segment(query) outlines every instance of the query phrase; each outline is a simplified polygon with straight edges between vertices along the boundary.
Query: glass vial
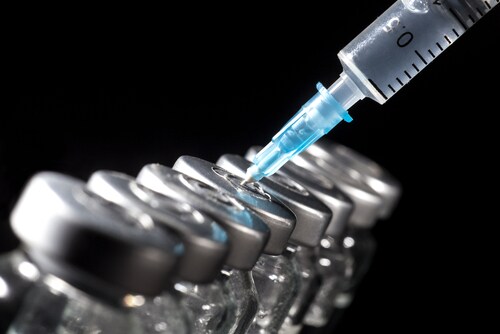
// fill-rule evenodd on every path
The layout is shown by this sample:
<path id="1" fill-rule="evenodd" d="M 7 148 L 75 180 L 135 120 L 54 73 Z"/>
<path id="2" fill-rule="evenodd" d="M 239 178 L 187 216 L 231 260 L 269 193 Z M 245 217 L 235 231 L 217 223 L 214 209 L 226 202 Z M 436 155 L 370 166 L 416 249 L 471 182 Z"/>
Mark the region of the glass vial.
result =
<path id="1" fill-rule="evenodd" d="M 24 250 L 18 248 L 0 256 L 0 332 L 5 332 L 8 326 L 15 316 L 27 292 L 39 278 L 40 274 L 38 269 L 28 257 Z"/>
<path id="2" fill-rule="evenodd" d="M 333 301 L 342 284 L 348 279 L 349 275 L 348 264 L 350 255 L 341 247 L 332 247 L 324 248 L 325 240 L 329 240 L 330 244 L 334 245 L 338 243 L 333 241 L 342 239 L 346 230 L 347 223 L 353 209 L 353 202 L 337 187 L 328 178 L 316 173 L 311 173 L 307 170 L 297 165 L 293 161 L 281 168 L 280 172 L 289 178 L 299 182 L 318 198 L 330 209 L 333 214 L 323 235 L 318 246 L 314 249 L 315 257 L 315 261 L 314 265 L 321 278 L 321 283 L 306 311 L 302 323 L 308 325 L 323 326 L 328 320 L 328 316 L 333 308 Z M 252 147 L 251 151 L 257 150 Z"/>
<path id="3" fill-rule="evenodd" d="M 180 156 L 172 168 L 210 185 L 228 194 L 253 211 L 264 221 L 271 231 L 270 236 L 261 256 L 252 270 L 252 274 L 258 295 L 259 307 L 257 314 L 248 332 L 253 333 L 276 333 L 281 326 L 298 292 L 299 274 L 292 257 L 282 255 L 287 247 L 290 236 L 295 226 L 296 218 L 292 212 L 273 196 L 263 190 L 259 183 L 244 183 L 243 179 L 214 164 L 198 158 L 186 156 Z"/>
<path id="4" fill-rule="evenodd" d="M 348 219 L 346 232 L 341 238 L 337 237 L 332 240 L 325 239 L 324 245 L 351 255 L 347 265 L 347 278 L 340 286 L 330 304 L 333 308 L 328 308 L 328 312 L 324 312 L 325 318 L 318 322 L 309 322 L 311 326 L 320 327 L 325 326 L 329 319 L 341 308 L 347 308 L 352 300 L 352 287 L 357 285 L 368 268 L 374 253 L 374 239 L 356 240 L 352 233 L 354 228 L 370 228 L 379 217 L 383 209 L 383 199 L 360 177 L 359 173 L 354 173 L 336 159 L 326 160 L 321 156 L 313 154 L 306 150 L 304 154 L 293 160 L 294 164 L 308 170 L 311 175 L 321 175 L 326 178 L 348 196 L 354 205 L 352 212 Z M 325 247 L 321 250 L 325 252 Z"/>
<path id="5" fill-rule="evenodd" d="M 279 171 L 269 177 L 262 179 L 259 183 L 263 190 L 278 199 L 293 212 L 296 217 L 296 225 L 289 239 L 289 243 L 286 254 L 296 266 L 299 273 L 298 291 L 280 329 L 280 333 L 298 333 L 302 326 L 302 319 L 308 306 L 318 287 L 320 277 L 315 267 L 314 249 L 319 243 L 332 217 L 332 213 L 330 209 L 299 182 L 290 178 Z M 244 177 L 246 172 L 250 165 L 251 152 L 249 152 L 246 159 L 241 156 L 230 154 L 225 154 L 218 159 L 217 164 L 234 174 Z"/>
<path id="6" fill-rule="evenodd" d="M 151 164 L 143 167 L 137 177 L 137 181 L 148 188 L 181 201 L 189 204 L 215 219 L 225 230 L 229 237 L 229 253 L 219 281 L 226 287 L 235 303 L 235 321 L 227 333 L 232 334 L 236 333 L 241 334 L 247 332 L 254 319 L 258 309 L 257 293 L 251 271 L 265 246 L 269 238 L 269 228 L 255 213 L 242 204 L 235 198 L 227 193 L 180 172 L 159 164 Z"/>
<path id="7" fill-rule="evenodd" d="M 140 184 L 131 176 L 114 171 L 97 171 L 91 175 L 87 185 L 91 191 L 123 208 L 134 208 L 150 216 L 161 226 L 179 235 L 184 245 L 184 254 L 181 258 L 174 288 L 178 291 L 183 305 L 189 312 L 194 332 L 204 334 L 227 333 L 235 321 L 235 303 L 226 287 L 220 283 L 221 270 L 228 253 L 228 237 L 224 229 L 210 217 L 186 203 L 164 195 Z M 163 296 L 158 296 L 156 301 L 160 303 Z M 168 293 L 165 298 L 169 299 Z"/>
<path id="8" fill-rule="evenodd" d="M 323 139 L 308 148 L 303 156 L 309 160 L 310 167 L 314 170 L 318 170 L 318 166 L 323 168 L 323 173 L 339 184 L 352 199 L 357 207 L 356 213 L 349 222 L 347 234 L 341 245 L 352 254 L 353 261 L 352 270 L 352 276 L 344 288 L 338 295 L 335 301 L 336 306 L 327 328 L 332 331 L 342 316 L 343 311 L 351 304 L 356 289 L 369 269 L 376 250 L 376 241 L 371 232 L 371 228 L 378 218 L 386 219 L 391 216 L 399 201 L 402 191 L 401 183 L 384 168 L 374 161 L 346 146 Z M 366 200 L 374 191 L 379 197 L 370 202 Z M 367 185 L 372 192 L 366 190 Z M 366 198 L 362 198 L 363 193 Z"/>
<path id="9" fill-rule="evenodd" d="M 138 217 L 108 202 L 89 191 L 83 181 L 59 173 L 43 172 L 37 174 L 30 179 L 11 213 L 10 219 L 12 228 L 31 258 L 43 274 L 37 283 L 30 291 L 7 333 L 94 333 L 98 332 L 115 333 L 143 333 L 145 329 L 143 321 L 132 310 L 145 304 L 146 297 L 158 295 L 166 288 L 184 248 L 177 238 L 158 228 L 149 216 Z M 177 307 L 177 312 L 168 316 L 175 317 L 185 316 L 181 309 Z M 179 333 L 171 326 L 159 333 Z"/>

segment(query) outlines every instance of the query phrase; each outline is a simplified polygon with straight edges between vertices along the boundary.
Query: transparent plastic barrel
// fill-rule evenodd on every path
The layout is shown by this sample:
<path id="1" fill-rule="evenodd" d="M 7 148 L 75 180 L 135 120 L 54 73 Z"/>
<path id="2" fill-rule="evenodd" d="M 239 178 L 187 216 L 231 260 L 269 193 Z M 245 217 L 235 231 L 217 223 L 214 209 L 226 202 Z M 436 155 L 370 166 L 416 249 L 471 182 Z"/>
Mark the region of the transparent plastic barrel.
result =
<path id="1" fill-rule="evenodd" d="M 345 73 L 353 80 L 364 95 L 382 104 L 391 97 L 429 64 L 473 25 L 498 4 L 500 0 L 400 0 L 395 3 L 343 49 L 338 54 Z"/>

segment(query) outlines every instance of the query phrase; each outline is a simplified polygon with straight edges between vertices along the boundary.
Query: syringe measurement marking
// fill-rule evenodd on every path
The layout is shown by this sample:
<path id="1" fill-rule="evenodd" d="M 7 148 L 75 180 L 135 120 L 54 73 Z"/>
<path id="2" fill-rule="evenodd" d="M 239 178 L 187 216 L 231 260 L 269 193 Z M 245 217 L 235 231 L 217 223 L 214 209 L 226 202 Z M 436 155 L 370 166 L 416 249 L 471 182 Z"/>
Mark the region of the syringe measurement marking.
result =
<path id="1" fill-rule="evenodd" d="M 418 50 L 414 50 L 414 52 L 424 64 L 424 65 L 428 65 L 428 61 L 424 58 Z M 369 81 L 386 100 L 388 99 L 388 98 L 378 86 L 370 79 Z M 398 92 L 397 91 L 390 83 L 386 86 L 394 93 Z M 396 80 L 400 85 L 402 88 L 404 85 L 403 81 L 398 77 L 395 77 Z M 417 73 L 420 72 L 420 68 L 414 63 L 412 63 L 412 67 L 414 68 Z M 405 75 L 406 75 L 411 81 L 412 77 L 407 70 L 404 70 Z M 428 53 L 434 58 L 437 56 L 429 49 L 428 48 Z M 439 43 L 436 43 L 436 44 L 442 52 L 444 50 Z M 446 34 L 444 38 L 447 38 Z"/>
<path id="2" fill-rule="evenodd" d="M 468 28 L 468 26 L 463 22 L 455 11 L 454 9 L 450 8 L 449 9 L 451 13 L 455 18 L 462 26 L 466 31 Z"/>
<path id="3" fill-rule="evenodd" d="M 428 64 L 427 62 L 420 53 L 416 50 L 414 50 L 415 54 L 420 58 L 422 62 L 426 65 Z"/>
<path id="4" fill-rule="evenodd" d="M 471 21 L 464 22 L 456 9 L 448 7 L 449 11 L 459 24 L 463 27 L 464 31 L 458 32 L 458 27 L 451 29 L 455 37 L 450 37 L 446 34 L 442 34 L 445 41 L 450 45 L 477 21 L 476 15 L 473 8 L 462 14 L 469 16 L 468 17 Z M 423 67 L 427 66 L 432 59 L 436 58 L 440 53 L 444 51 L 447 46 L 444 47 L 440 42 L 434 42 L 438 49 L 427 49 L 427 53 L 433 58 L 428 60 L 418 50 L 414 50 L 415 55 L 418 57 L 423 64 Z M 407 31 L 401 34 L 397 40 L 397 45 L 402 48 L 403 48 L 410 44 L 413 40 L 413 36 L 412 32 Z M 368 80 L 382 97 L 386 100 L 398 91 L 396 90 L 392 84 L 386 84 L 386 86 L 392 93 L 387 94 L 371 79 Z M 422 69 L 414 62 L 411 64 L 416 73 L 410 74 L 408 70 L 404 70 L 403 72 L 410 81 L 414 75 L 418 74 Z M 477 7 L 475 9 L 481 18 L 488 10 L 494 8 L 486 1 L 484 1 L 485 7 L 483 10 Z M 405 84 L 405 82 L 396 76 L 395 79 L 402 88 Z M 500 0 L 495 0 L 498 4 Z M 436 4 L 441 5 L 441 2 Z M 405 28 L 407 27 L 403 26 L 401 27 Z"/>
<path id="5" fill-rule="evenodd" d="M 374 81 L 372 79 L 368 79 L 368 80 L 374 87 L 382 96 L 385 100 L 389 99 L 387 97 Z"/>

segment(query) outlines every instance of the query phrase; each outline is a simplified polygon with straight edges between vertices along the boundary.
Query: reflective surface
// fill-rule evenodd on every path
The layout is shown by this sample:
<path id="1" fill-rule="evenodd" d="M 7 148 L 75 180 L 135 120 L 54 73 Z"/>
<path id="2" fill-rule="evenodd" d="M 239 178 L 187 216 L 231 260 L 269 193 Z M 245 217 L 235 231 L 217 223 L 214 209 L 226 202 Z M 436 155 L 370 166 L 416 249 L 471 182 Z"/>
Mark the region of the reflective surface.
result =
<path id="1" fill-rule="evenodd" d="M 153 298 L 148 298 L 142 306 L 135 307 L 132 311 L 141 321 L 141 327 L 144 333 L 158 333 L 187 334 L 192 333 L 192 324 L 191 320 L 188 316 L 186 309 L 181 305 L 177 294 L 172 291 Z"/>
<path id="2" fill-rule="evenodd" d="M 358 286 L 370 268 L 376 249 L 376 241 L 369 229 L 350 227 L 346 236 L 343 241 L 343 248 L 352 254 L 352 275 L 343 288 L 336 296 L 334 305 L 335 306 L 330 316 L 329 327 L 334 328 L 341 319 L 344 310 L 350 306 L 355 295 L 355 292 Z"/>
<path id="3" fill-rule="evenodd" d="M 15 316 L 28 290 L 39 277 L 39 272 L 36 266 L 31 263 L 22 250 L 17 249 L 0 256 L 0 332 L 4 333 L 9 324 Z"/>
<path id="4" fill-rule="evenodd" d="M 266 224 L 250 210 L 234 197 L 201 181 L 188 176 L 163 165 L 151 164 L 142 168 L 137 179 L 144 185 L 167 196 L 171 196 L 190 204 L 211 216 L 225 228 L 230 238 L 230 251 L 224 268 L 219 278 L 221 283 L 229 293 L 226 299 L 230 300 L 234 306 L 234 319 L 227 333 L 246 333 L 256 314 L 258 306 L 257 294 L 252 276 L 250 271 L 259 257 L 269 237 L 269 230 Z M 187 286 L 177 284 L 178 288 L 186 289 Z M 194 322 L 198 318 L 193 314 Z M 232 317 L 227 317 L 227 321 L 231 321 Z"/>
<path id="5" fill-rule="evenodd" d="M 305 315 L 316 294 L 322 283 L 322 278 L 316 267 L 317 258 L 315 249 L 304 247 L 298 247 L 295 254 L 298 265 L 298 270 L 300 274 L 300 284 L 297 296 L 279 332 L 281 334 L 290 334 L 299 333 L 303 326 L 302 323 Z"/>
<path id="6" fill-rule="evenodd" d="M 29 293 L 18 314 L 8 331 L 9 334 L 19 333 L 48 334 L 58 333 L 71 334 L 95 333 L 138 334 L 147 333 L 170 334 L 190 334 L 189 325 L 177 300 L 173 295 L 163 298 L 161 303 L 158 298 L 146 299 L 139 295 L 135 296 L 129 295 L 124 297 L 122 306 L 105 303 L 71 286 L 65 282 L 52 276 L 47 276 L 43 281 L 39 281 Z"/>
<path id="7" fill-rule="evenodd" d="M 332 217 L 332 211 L 320 200 L 307 189 L 306 186 L 281 172 L 277 172 L 271 176 L 264 178 L 258 183 L 250 182 L 246 184 L 251 185 L 258 185 L 266 192 L 275 197 L 279 200 L 293 212 L 296 218 L 295 228 L 289 238 L 289 242 L 299 246 L 314 247 L 318 245 Z M 240 176 L 244 176 L 246 170 L 251 163 L 242 156 L 231 154 L 224 154 L 217 160 L 217 164 L 230 172 Z"/>
<path id="8" fill-rule="evenodd" d="M 235 302 L 235 324 L 230 328 L 228 333 L 235 334 L 242 334 L 247 332 L 253 321 L 258 311 L 258 297 L 251 271 L 244 271 L 232 269 L 222 271 L 227 278 L 223 281 L 227 288 L 231 293 Z"/>
<path id="9" fill-rule="evenodd" d="M 139 321 L 123 309 L 115 308 L 99 302 L 90 296 L 73 288 L 64 282 L 51 277 L 36 285 L 30 292 L 18 315 L 9 329 L 8 334 L 32 333 L 43 334 L 63 333 L 68 334 L 79 333 L 141 333 Z"/>
<path id="10" fill-rule="evenodd" d="M 349 251 L 342 246 L 342 239 L 339 240 L 332 237 L 325 237 L 322 241 L 319 249 L 317 264 L 318 271 L 322 278 L 322 284 L 308 310 L 304 319 L 304 324 L 315 327 L 322 327 L 327 323 L 333 312 L 338 295 L 343 291 L 345 291 L 353 274 L 353 258 Z"/>
<path id="11" fill-rule="evenodd" d="M 296 219 L 294 214 L 276 198 L 265 192 L 258 183 L 250 183 L 242 184 L 244 180 L 241 178 L 214 164 L 199 158 L 188 156 L 181 156 L 176 161 L 172 168 L 208 184 L 232 196 L 256 213 L 266 224 L 271 232 L 269 239 L 263 252 L 267 254 L 280 255 L 286 249 L 288 241 L 296 224 Z"/>
<path id="12" fill-rule="evenodd" d="M 113 204 L 87 190 L 83 181 L 64 174 L 52 172 L 40 172 L 32 177 L 23 190 L 10 215 L 11 228 L 29 252 L 30 256 L 44 272 L 53 274 L 81 289 L 112 298 L 131 292 L 152 296 L 160 294 L 171 276 L 184 249 L 183 245 L 177 237 L 153 223 L 152 218 L 145 214 L 139 215 Z"/>
<path id="13" fill-rule="evenodd" d="M 134 212 L 139 216 L 144 214 L 150 216 L 156 224 L 167 229 L 168 231 L 178 233 L 184 245 L 184 253 L 180 260 L 176 275 L 182 280 L 199 283 L 209 283 L 218 275 L 228 253 L 228 238 L 226 232 L 214 220 L 193 207 L 184 201 L 179 201 L 152 190 L 136 182 L 134 178 L 126 174 L 108 170 L 101 170 L 93 173 L 86 185 L 91 191 L 105 199 L 121 207 Z"/>
<path id="14" fill-rule="evenodd" d="M 340 166 L 353 177 L 360 178 L 380 196 L 384 199 L 384 204 L 380 213 L 380 218 L 389 218 L 399 201 L 402 193 L 402 185 L 390 172 L 374 161 L 349 147 L 335 142 L 331 142 L 326 139 L 322 139 L 308 148 L 307 153 L 325 161 L 326 163 L 331 164 L 334 169 L 336 164 Z"/>
<path id="15" fill-rule="evenodd" d="M 218 333 L 223 334 L 227 334 L 234 325 L 236 321 L 236 309 L 235 302 L 228 288 L 218 279 L 208 284 L 194 284 L 187 282 L 179 282 L 175 284 L 175 289 L 180 292 L 181 303 L 188 312 L 193 328 L 193 333 L 208 334 L 213 334 Z"/>
<path id="16" fill-rule="evenodd" d="M 246 271 L 251 270 L 268 241 L 270 232 L 265 222 L 251 210 L 245 206 L 233 196 L 201 181 L 159 164 L 150 164 L 143 167 L 136 178 L 140 183 L 155 191 L 189 204 L 211 216 L 223 227 L 229 237 L 229 253 L 225 264 L 230 267 Z"/>
<path id="17" fill-rule="evenodd" d="M 298 293 L 300 281 L 298 274 L 298 268 L 294 256 L 290 254 L 278 256 L 263 254 L 257 262 L 252 272 L 259 299 L 259 309 L 249 332 L 253 334 L 273 333 L 277 333 L 281 327 Z"/>

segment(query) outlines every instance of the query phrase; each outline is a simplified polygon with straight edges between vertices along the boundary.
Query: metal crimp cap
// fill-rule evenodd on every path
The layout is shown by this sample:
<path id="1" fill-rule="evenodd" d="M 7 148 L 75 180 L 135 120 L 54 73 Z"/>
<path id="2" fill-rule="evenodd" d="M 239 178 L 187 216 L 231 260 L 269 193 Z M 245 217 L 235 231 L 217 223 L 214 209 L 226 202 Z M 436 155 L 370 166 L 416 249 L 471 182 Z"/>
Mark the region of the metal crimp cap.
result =
<path id="1" fill-rule="evenodd" d="M 285 250 L 291 234 L 295 226 L 296 220 L 295 216 L 292 211 L 273 196 L 263 191 L 263 190 L 258 182 L 243 184 L 243 179 L 214 164 L 199 158 L 188 156 L 180 156 L 172 168 L 210 185 L 215 188 L 225 192 L 234 197 L 257 214 L 266 224 L 270 230 L 270 237 L 263 252 L 272 255 L 280 255 Z"/>
<path id="2" fill-rule="evenodd" d="M 106 201 L 89 191 L 83 181 L 63 174 L 52 172 L 40 172 L 31 178 L 22 192 L 10 215 L 11 226 L 34 260 L 44 272 L 52 274 L 85 291 L 111 298 L 128 293 L 151 295 L 159 295 L 168 285 L 179 258 L 183 252 L 183 246 L 179 239 L 163 230 L 153 223 L 151 217 L 144 214 L 139 217 L 135 217 L 121 208 Z"/>
<path id="3" fill-rule="evenodd" d="M 328 178 L 346 194 L 354 203 L 354 209 L 350 219 L 349 224 L 364 228 L 371 228 L 380 216 L 384 202 L 381 196 L 380 196 L 360 178 L 351 174 L 340 164 L 327 161 L 309 154 L 307 150 L 290 160 L 290 165 L 299 166 L 307 170 L 312 174 L 320 174 Z"/>
<path id="4" fill-rule="evenodd" d="M 286 163 L 280 170 L 283 175 L 303 185 L 325 204 L 329 207 L 333 214 L 325 232 L 326 235 L 334 237 L 342 237 L 345 233 L 347 225 L 353 211 L 354 205 L 350 198 L 345 195 L 330 179 L 320 174 L 314 173 L 290 163 Z M 245 155 L 246 159 L 250 160 L 260 151 L 261 147 L 257 146 L 250 147 Z"/>
<path id="5" fill-rule="evenodd" d="M 332 217 L 332 211 L 321 201 L 304 186 L 300 183 L 288 177 L 279 171 L 274 174 L 264 178 L 259 181 L 264 191 L 276 197 L 294 213 L 297 219 L 295 228 L 289 241 L 300 246 L 310 247 L 314 247 L 319 244 L 328 225 Z M 230 172 L 245 178 L 246 170 L 251 166 L 250 162 L 241 156 L 232 154 L 225 154 L 218 159 L 217 164 Z"/>
<path id="6" fill-rule="evenodd" d="M 347 146 L 322 139 L 309 147 L 306 153 L 322 159 L 330 163 L 342 165 L 346 172 L 356 177 L 362 178 L 366 184 L 372 188 L 384 201 L 380 214 L 380 218 L 385 219 L 389 218 L 397 205 L 401 196 L 402 190 L 401 183 L 383 167 L 374 161 Z"/>
<path id="7" fill-rule="evenodd" d="M 178 275 L 180 279 L 195 283 L 208 283 L 217 277 L 228 253 L 228 238 L 226 232 L 211 218 L 197 210 L 187 203 L 178 201 L 154 191 L 140 184 L 131 176 L 113 171 L 97 171 L 91 175 L 87 185 L 90 190 L 103 198 L 139 215 L 144 213 L 150 216 L 158 226 L 166 227 L 171 232 L 178 233 L 184 243 L 185 251 L 180 260 L 178 271 Z"/>
<path id="8" fill-rule="evenodd" d="M 226 266 L 247 271 L 252 269 L 260 256 L 269 238 L 270 232 L 263 220 L 232 196 L 209 185 L 173 169 L 159 164 L 148 164 L 142 168 L 137 177 L 137 181 L 150 189 L 181 201 L 186 202 L 215 219 L 226 231 L 229 237 L 229 254 L 226 260 Z"/>

